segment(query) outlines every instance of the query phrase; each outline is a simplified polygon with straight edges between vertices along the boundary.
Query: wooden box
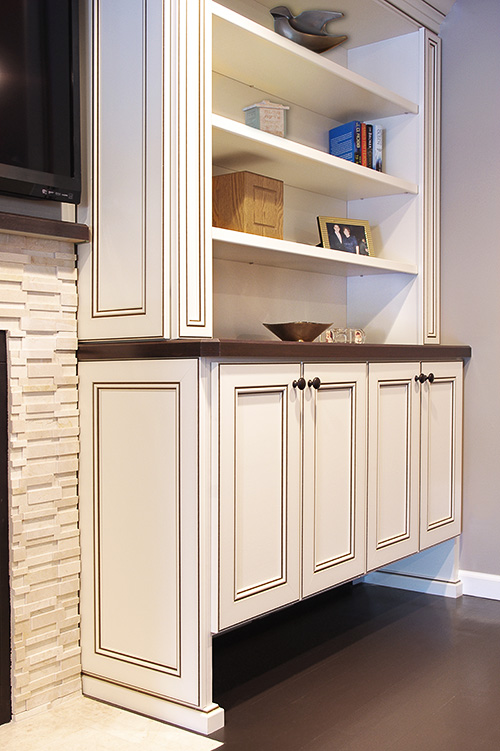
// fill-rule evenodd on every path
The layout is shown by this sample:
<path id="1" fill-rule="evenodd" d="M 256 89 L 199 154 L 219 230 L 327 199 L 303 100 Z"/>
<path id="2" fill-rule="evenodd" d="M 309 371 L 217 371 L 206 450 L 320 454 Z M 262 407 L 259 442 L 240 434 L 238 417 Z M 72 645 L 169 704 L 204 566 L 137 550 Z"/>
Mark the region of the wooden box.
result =
<path id="1" fill-rule="evenodd" d="M 213 225 L 219 227 L 275 238 L 283 239 L 283 182 L 247 171 L 242 171 L 213 177 Z"/>

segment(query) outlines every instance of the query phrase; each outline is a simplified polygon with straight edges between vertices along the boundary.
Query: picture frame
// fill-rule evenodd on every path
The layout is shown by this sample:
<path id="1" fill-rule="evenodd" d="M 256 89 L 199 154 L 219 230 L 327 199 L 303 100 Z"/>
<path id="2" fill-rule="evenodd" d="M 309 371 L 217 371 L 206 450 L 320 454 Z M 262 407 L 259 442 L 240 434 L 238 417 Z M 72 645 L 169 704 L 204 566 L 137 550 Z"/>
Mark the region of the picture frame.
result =
<path id="1" fill-rule="evenodd" d="M 342 251 L 367 256 L 373 255 L 373 242 L 370 227 L 368 221 L 345 218 L 318 216 L 317 219 L 320 236 L 323 248 Z"/>

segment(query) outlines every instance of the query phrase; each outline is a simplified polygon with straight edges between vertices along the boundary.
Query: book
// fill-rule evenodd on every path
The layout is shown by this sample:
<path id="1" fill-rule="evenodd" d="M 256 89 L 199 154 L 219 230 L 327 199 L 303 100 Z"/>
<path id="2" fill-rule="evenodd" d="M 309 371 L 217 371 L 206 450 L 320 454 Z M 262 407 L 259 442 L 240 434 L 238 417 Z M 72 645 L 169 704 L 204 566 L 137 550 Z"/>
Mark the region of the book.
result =
<path id="1" fill-rule="evenodd" d="M 378 171 L 382 171 L 383 163 L 383 129 L 377 125 L 373 125 L 373 135 L 372 139 L 373 143 L 372 168 Z"/>
<path id="2" fill-rule="evenodd" d="M 363 122 L 361 125 L 361 166 L 368 166 L 367 155 L 367 124 Z"/>
<path id="3" fill-rule="evenodd" d="M 373 125 L 367 122 L 366 127 L 367 149 L 367 166 L 371 168 L 373 167 Z"/>
<path id="4" fill-rule="evenodd" d="M 361 129 L 362 123 L 359 121 L 353 121 L 329 130 L 329 153 L 334 156 L 345 159 L 354 163 L 361 164 Z"/>
<path id="5" fill-rule="evenodd" d="M 335 127 L 329 131 L 329 153 L 333 155 L 378 171 L 382 171 L 383 161 L 383 130 L 380 126 L 359 121 L 352 121 L 343 125 Z"/>

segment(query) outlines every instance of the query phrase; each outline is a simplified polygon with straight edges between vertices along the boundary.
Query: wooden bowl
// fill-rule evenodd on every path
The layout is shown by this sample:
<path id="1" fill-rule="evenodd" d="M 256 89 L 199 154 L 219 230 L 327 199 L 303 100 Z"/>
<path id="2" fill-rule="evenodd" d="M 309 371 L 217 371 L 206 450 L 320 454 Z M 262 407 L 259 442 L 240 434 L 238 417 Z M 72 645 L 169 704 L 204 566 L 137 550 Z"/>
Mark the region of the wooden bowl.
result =
<path id="1" fill-rule="evenodd" d="M 317 337 L 331 325 L 331 323 L 323 323 L 299 321 L 300 322 L 276 323 L 264 323 L 263 325 L 280 339 L 283 341 L 310 342 L 314 341 Z"/>

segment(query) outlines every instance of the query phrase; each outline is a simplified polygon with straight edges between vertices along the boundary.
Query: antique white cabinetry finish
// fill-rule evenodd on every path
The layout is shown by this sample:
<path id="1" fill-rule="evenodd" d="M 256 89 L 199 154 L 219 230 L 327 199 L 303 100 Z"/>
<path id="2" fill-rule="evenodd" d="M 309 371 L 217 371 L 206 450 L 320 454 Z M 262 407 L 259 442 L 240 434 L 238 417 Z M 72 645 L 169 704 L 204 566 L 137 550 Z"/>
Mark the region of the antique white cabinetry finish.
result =
<path id="1" fill-rule="evenodd" d="M 307 363 L 302 370 L 299 364 L 220 364 L 218 381 L 219 487 L 218 529 L 219 553 L 217 566 L 219 595 L 215 629 L 225 628 L 357 576 L 365 572 L 365 445 L 366 364 L 311 364 Z M 318 389 L 311 385 L 318 377 L 322 383 Z"/>
<path id="2" fill-rule="evenodd" d="M 92 137 L 87 162 L 88 183 L 86 201 L 80 209 L 80 220 L 93 226 L 92 243 L 82 248 L 79 258 L 79 339 L 127 339 L 211 336 L 212 278 L 210 239 L 211 213 L 204 208 L 211 195 L 205 193 L 205 161 L 211 157 L 205 142 L 205 9 L 203 0 L 110 0 L 89 0 L 81 5 L 85 8 L 88 43 L 87 70 L 89 96 L 87 131 Z"/>
<path id="3" fill-rule="evenodd" d="M 198 444 L 196 439 L 198 424 L 198 360 L 80 363 L 81 430 L 80 509 L 83 566 L 81 596 L 83 693 L 208 734 L 222 724 L 222 711 L 211 703 L 206 688 L 210 683 L 208 660 L 208 598 L 203 597 L 207 566 L 200 540 L 203 511 L 199 502 Z"/>
<path id="4" fill-rule="evenodd" d="M 372 342 L 439 343 L 439 38 L 382 2 L 359 0 L 351 10 L 352 37 L 359 33 L 359 45 L 338 53 L 331 59 L 310 52 L 274 34 L 268 7 L 253 0 L 225 0 L 224 4 L 202 0 L 124 0 L 118 13 L 113 0 L 87 0 L 87 26 L 91 52 L 87 67 L 90 93 L 88 129 L 93 146 L 88 155 L 89 189 L 79 219 L 93 226 L 92 243 L 80 251 L 80 339 L 105 339 L 262 336 L 261 323 L 269 314 L 313 319 L 334 312 L 339 323 L 365 327 Z M 285 181 L 285 240 L 271 240 L 211 227 L 211 174 L 247 168 Z M 327 132 L 333 126 L 354 117 L 380 123 L 386 131 L 386 168 L 382 174 L 327 154 Z M 374 230 L 375 256 L 368 258 L 318 248 L 317 214 L 367 219 Z M 288 139 L 281 139 L 248 127 L 243 122 L 242 108 L 262 94 L 291 104 Z M 231 293 L 244 283 L 249 290 L 237 310 Z M 315 289 L 292 307 L 288 290 Z M 274 302 L 269 304 L 265 284 L 272 284 Z"/>
<path id="5" fill-rule="evenodd" d="M 461 529 L 462 421 L 463 400 L 462 363 L 409 363 L 373 364 L 369 367 L 368 532 L 368 569 L 372 570 L 458 535 Z M 422 383 L 414 379 L 421 374 L 429 377 Z"/>
<path id="6" fill-rule="evenodd" d="M 131 341 L 177 339 L 253 339 L 265 336 L 262 320 L 329 320 L 366 328 L 371 342 L 439 343 L 439 39 L 435 36 L 441 16 L 422 0 L 351 0 L 351 34 L 360 33 L 360 45 L 329 57 L 315 55 L 274 34 L 268 10 L 275 0 L 119 0 L 87 0 L 81 3 L 87 30 L 88 121 L 87 194 L 78 219 L 92 227 L 92 242 L 79 250 L 80 340 Z M 293 356 L 294 365 L 214 364 L 219 391 L 212 393 L 207 362 L 185 354 L 147 357 L 128 353 L 110 361 L 81 363 L 82 646 L 85 693 L 207 734 L 222 725 L 222 710 L 211 703 L 210 628 L 210 501 L 216 495 L 214 571 L 220 572 L 219 598 L 212 621 L 217 630 L 354 577 L 367 569 L 365 544 L 366 484 L 366 365 L 299 365 L 302 354 Z M 446 422 L 435 418 L 435 408 L 452 415 L 459 436 L 459 388 L 444 376 L 426 403 L 426 383 L 418 395 L 413 380 L 406 395 L 421 416 L 402 415 L 403 388 L 383 392 L 383 408 L 396 395 L 399 435 L 408 429 L 419 447 L 413 454 L 397 449 L 397 462 L 409 460 L 413 473 L 386 480 L 391 437 L 381 439 L 383 484 L 395 492 L 420 488 L 422 521 L 412 521 L 412 551 L 459 533 L 459 517 L 447 504 L 460 495 L 458 474 L 450 496 L 451 470 L 459 471 L 458 442 L 453 454 Z M 285 239 L 273 240 L 211 227 L 211 176 L 245 168 L 285 180 Z M 356 118 L 380 123 L 386 131 L 385 172 L 379 173 L 329 156 L 326 140 L 329 127 Z M 317 214 L 368 220 L 374 231 L 376 256 L 368 258 L 317 248 Z M 287 140 L 245 127 L 241 107 L 266 97 L 292 105 Z M 397 537 L 402 511 L 398 497 L 392 522 L 382 515 L 382 534 Z M 307 386 L 300 394 L 291 384 L 300 378 L 322 380 L 320 390 Z M 411 549 L 402 543 L 382 549 L 393 561 Z M 380 539 L 369 530 L 369 544 L 376 552 Z M 390 501 L 383 500 L 380 511 L 390 512 Z"/>

